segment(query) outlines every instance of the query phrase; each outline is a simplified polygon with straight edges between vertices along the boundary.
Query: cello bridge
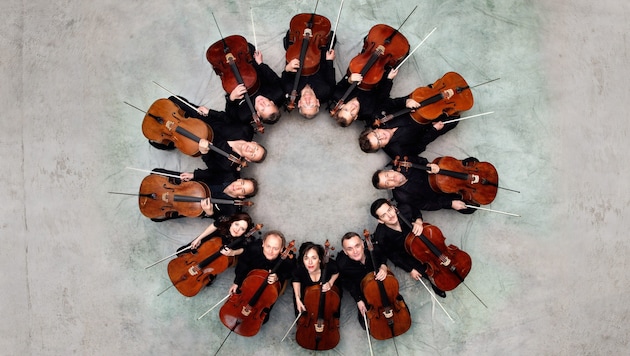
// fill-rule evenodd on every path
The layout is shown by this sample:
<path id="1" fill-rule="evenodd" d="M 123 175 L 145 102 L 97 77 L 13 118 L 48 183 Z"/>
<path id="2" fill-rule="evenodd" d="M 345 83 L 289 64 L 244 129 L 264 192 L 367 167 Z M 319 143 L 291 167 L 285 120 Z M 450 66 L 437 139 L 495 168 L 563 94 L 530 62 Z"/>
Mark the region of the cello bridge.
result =
<path id="1" fill-rule="evenodd" d="M 472 174 L 471 184 L 475 184 L 479 183 L 480 180 L 479 175 Z"/>
<path id="2" fill-rule="evenodd" d="M 383 316 L 384 314 L 385 318 L 389 319 L 393 317 L 393 310 L 390 308 L 383 310 Z"/>
<path id="3" fill-rule="evenodd" d="M 324 330 L 324 324 L 322 323 L 318 323 L 314 324 L 315 331 L 318 333 L 322 333 Z"/>
<path id="4" fill-rule="evenodd" d="M 165 124 L 166 128 L 170 131 L 172 131 L 172 128 L 174 124 L 174 122 L 169 120 Z"/>
<path id="5" fill-rule="evenodd" d="M 243 306 L 241 313 L 243 315 L 246 317 L 248 317 L 251 312 L 251 308 L 250 307 L 246 305 L 247 306 Z"/>

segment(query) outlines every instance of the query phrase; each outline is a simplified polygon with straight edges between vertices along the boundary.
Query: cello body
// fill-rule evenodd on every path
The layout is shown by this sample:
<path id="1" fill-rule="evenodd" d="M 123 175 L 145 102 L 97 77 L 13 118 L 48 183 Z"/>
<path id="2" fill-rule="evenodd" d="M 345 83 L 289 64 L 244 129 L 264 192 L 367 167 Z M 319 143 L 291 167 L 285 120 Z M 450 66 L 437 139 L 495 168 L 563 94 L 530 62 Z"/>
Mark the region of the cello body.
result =
<path id="1" fill-rule="evenodd" d="M 392 272 L 388 270 L 387 277 L 382 281 L 376 281 L 374 273 L 371 272 L 366 275 L 361 282 L 361 288 L 366 299 L 368 309 L 366 315 L 369 322 L 369 329 L 371 336 L 378 340 L 385 340 L 405 333 L 411 327 L 411 319 L 409 311 L 403 298 L 399 293 L 399 285 L 397 280 Z"/>
<path id="2" fill-rule="evenodd" d="M 199 119 L 193 118 L 186 118 L 183 110 L 176 104 L 170 100 L 163 98 L 156 101 L 152 104 L 144 118 L 142 125 L 142 131 L 145 137 L 155 142 L 163 144 L 168 144 L 172 142 L 182 153 L 192 156 L 200 156 L 198 141 L 192 140 L 185 133 L 189 133 L 198 138 L 202 138 L 212 142 L 213 136 L 213 132 L 209 125 Z"/>
<path id="3" fill-rule="evenodd" d="M 167 268 L 169 277 L 175 288 L 183 295 L 189 297 L 195 296 L 204 287 L 216 276 L 235 264 L 235 257 L 226 256 L 220 253 L 223 244 L 221 237 L 216 237 L 202 243 L 195 252 L 187 252 L 170 261 Z"/>
<path id="4" fill-rule="evenodd" d="M 225 326 L 236 333 L 242 336 L 253 336 L 257 334 L 265 319 L 269 312 L 269 308 L 276 302 L 281 290 L 281 284 L 277 282 L 273 284 L 267 284 L 267 278 L 270 273 L 264 270 L 255 269 L 249 272 L 242 284 L 239 293 L 232 294 L 226 302 L 221 308 L 219 313 L 220 319 Z"/>
<path id="5" fill-rule="evenodd" d="M 331 23 L 327 18 L 321 15 L 307 13 L 303 13 L 294 16 L 290 22 L 290 28 L 287 36 L 287 40 L 289 44 L 285 56 L 287 63 L 296 58 L 300 60 L 301 76 L 309 76 L 314 74 L 318 71 L 320 66 L 321 52 L 327 45 L 330 37 Z M 309 37 L 305 36 L 305 31 L 308 31 Z M 302 57 L 302 51 L 306 51 L 303 59 Z"/>
<path id="6" fill-rule="evenodd" d="M 231 35 L 216 42 L 209 47 L 206 52 L 206 58 L 213 68 L 216 74 L 221 78 L 222 86 L 227 93 L 231 93 L 235 87 L 240 84 L 240 78 L 247 89 L 249 95 L 253 95 L 258 90 L 260 85 L 255 68 L 253 65 L 253 58 L 249 50 L 249 46 L 246 39 L 242 36 L 238 35 Z"/>
<path id="7" fill-rule="evenodd" d="M 362 73 L 363 79 L 357 86 L 361 89 L 366 90 L 370 90 L 375 87 L 382 78 L 386 70 L 399 64 L 409 52 L 410 47 L 406 37 L 390 26 L 383 24 L 379 24 L 372 27 L 369 32 L 364 41 L 362 52 L 350 61 L 348 69 L 348 76 L 352 73 Z"/>
<path id="8" fill-rule="evenodd" d="M 333 285 L 331 289 L 324 293 L 321 290 L 321 285 L 315 285 L 307 288 L 305 292 L 304 300 L 304 304 L 307 310 L 298 318 L 296 333 L 296 342 L 304 348 L 312 350 L 328 350 L 332 349 L 338 344 L 340 339 L 339 330 L 339 319 L 338 314 L 340 303 L 339 288 Z"/>
<path id="9" fill-rule="evenodd" d="M 208 186 L 202 182 L 190 181 L 179 184 L 174 184 L 167 177 L 156 174 L 150 174 L 142 180 L 139 191 L 139 207 L 142 214 L 148 218 L 159 219 L 170 218 L 176 213 L 183 216 L 190 217 L 197 217 L 202 215 L 203 211 L 200 200 L 210 197 L 210 191 Z M 183 201 L 191 197 L 198 201 Z"/>
<path id="10" fill-rule="evenodd" d="M 495 198 L 497 194 L 499 177 L 496 169 L 491 163 L 485 162 L 474 162 L 464 165 L 462 161 L 448 156 L 436 158 L 432 163 L 436 164 L 441 168 L 438 174 L 429 174 L 429 183 L 432 189 L 436 192 L 459 194 L 464 202 L 482 205 L 490 204 Z"/>
<path id="11" fill-rule="evenodd" d="M 474 103 L 472 92 L 469 88 L 468 84 L 460 74 L 453 72 L 449 72 L 439 79 L 430 87 L 420 87 L 416 89 L 411 93 L 410 97 L 420 104 L 420 107 L 410 113 L 411 117 L 417 122 L 421 124 L 429 123 L 443 114 L 451 116 L 470 109 Z M 445 99 L 441 93 L 448 89 L 453 89 L 454 93 L 449 99 Z"/>
<path id="12" fill-rule="evenodd" d="M 409 233 L 405 240 L 405 248 L 407 252 L 417 260 L 425 263 L 427 267 L 426 274 L 435 286 L 444 291 L 448 291 L 452 290 L 462 283 L 470 271 L 472 263 L 470 256 L 464 251 L 453 245 L 445 245 L 445 238 L 438 227 L 423 222 L 423 231 L 421 236 L 416 236 L 412 233 Z"/>

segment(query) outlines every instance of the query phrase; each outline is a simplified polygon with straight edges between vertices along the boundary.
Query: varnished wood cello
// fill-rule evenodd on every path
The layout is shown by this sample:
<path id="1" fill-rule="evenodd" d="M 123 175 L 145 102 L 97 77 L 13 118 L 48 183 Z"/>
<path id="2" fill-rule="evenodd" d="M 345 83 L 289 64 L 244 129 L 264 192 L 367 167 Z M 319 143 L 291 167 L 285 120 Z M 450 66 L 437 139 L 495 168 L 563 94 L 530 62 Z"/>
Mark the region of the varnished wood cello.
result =
<path id="1" fill-rule="evenodd" d="M 325 245 L 324 263 L 324 267 L 321 271 L 320 283 L 306 288 L 303 299 L 306 310 L 297 321 L 296 342 L 304 348 L 312 350 L 328 350 L 333 348 L 338 344 L 340 339 L 339 328 L 339 318 L 338 314 L 340 303 L 340 299 L 338 287 L 334 285 L 326 292 L 321 291 L 325 282 L 327 267 L 330 257 L 330 244 L 327 239 Z"/>
<path id="2" fill-rule="evenodd" d="M 382 281 L 375 280 L 375 274 L 379 267 L 375 265 L 373 254 L 373 245 L 370 238 L 370 234 L 368 230 L 364 230 L 364 235 L 368 250 L 372 256 L 372 260 L 374 264 L 374 273 L 371 272 L 365 276 L 361 282 L 361 288 L 366 300 L 368 309 L 366 314 L 369 321 L 369 332 L 375 339 L 382 340 L 388 339 L 405 333 L 411 327 L 411 319 L 409 311 L 403 298 L 399 293 L 399 285 L 397 280 L 392 272 L 388 270 L 387 277 Z"/>
<path id="3" fill-rule="evenodd" d="M 203 243 L 195 250 L 184 253 L 169 262 L 167 269 L 170 280 L 178 291 L 183 295 L 189 297 L 194 296 L 216 276 L 235 264 L 235 257 L 222 255 L 220 251 L 226 247 L 232 249 L 243 241 L 246 240 L 262 228 L 263 224 L 257 224 L 248 232 L 227 245 L 223 245 L 221 237 L 215 237 Z"/>
<path id="4" fill-rule="evenodd" d="M 201 206 L 201 201 L 210 197 L 212 203 L 223 204 L 228 204 L 244 206 L 251 206 L 253 203 L 249 201 L 237 200 L 219 199 L 211 198 L 210 188 L 204 183 L 195 181 L 182 182 L 178 185 L 162 174 L 158 173 L 146 176 L 141 183 L 138 196 L 139 207 L 142 214 L 147 217 L 153 219 L 161 219 L 173 217 L 175 215 L 190 217 L 200 217 L 204 212 Z"/>
<path id="5" fill-rule="evenodd" d="M 253 65 L 253 61 L 247 40 L 243 37 L 239 35 L 233 35 L 224 38 L 221 34 L 222 39 L 216 42 L 209 47 L 206 52 L 206 58 L 213 68 L 215 72 L 221 79 L 224 90 L 229 94 L 239 85 L 244 85 L 247 90 L 244 97 L 252 115 L 252 121 L 255 125 L 256 129 L 259 133 L 264 133 L 264 127 L 255 109 L 250 96 L 257 92 L 260 86 L 260 82 L 258 78 L 256 70 Z"/>
<path id="6" fill-rule="evenodd" d="M 219 315 L 222 322 L 227 328 L 242 336 L 253 336 L 257 334 L 265 319 L 271 306 L 276 302 L 282 288 L 281 284 L 277 281 L 272 284 L 267 284 L 267 279 L 270 275 L 275 273 L 286 258 L 292 257 L 295 242 L 293 239 L 282 252 L 278 261 L 272 271 L 268 271 L 256 269 L 251 271 L 244 280 L 240 288 L 240 293 L 232 294 L 220 310 Z"/>

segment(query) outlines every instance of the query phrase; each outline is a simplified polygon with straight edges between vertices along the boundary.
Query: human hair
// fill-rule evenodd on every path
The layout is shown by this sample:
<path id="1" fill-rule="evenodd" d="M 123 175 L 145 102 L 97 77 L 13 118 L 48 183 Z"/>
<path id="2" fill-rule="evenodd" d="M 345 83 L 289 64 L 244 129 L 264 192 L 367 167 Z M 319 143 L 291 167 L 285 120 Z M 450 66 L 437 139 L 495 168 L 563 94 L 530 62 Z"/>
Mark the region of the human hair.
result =
<path id="1" fill-rule="evenodd" d="M 285 237 L 280 231 L 276 230 L 270 230 L 264 234 L 262 239 L 263 243 L 265 242 L 268 237 L 272 235 L 276 235 L 281 238 L 282 242 L 282 247 L 285 247 L 286 243 L 286 241 Z"/>
<path id="2" fill-rule="evenodd" d="M 263 150 L 263 154 L 259 160 L 254 163 L 261 163 L 266 159 L 267 153 L 267 149 L 261 144 L 257 142 L 257 143 Z"/>
<path id="3" fill-rule="evenodd" d="M 259 188 L 259 184 L 257 180 L 253 178 L 241 178 L 244 180 L 249 181 L 252 183 L 253 189 L 252 193 L 245 195 L 246 198 L 250 198 L 255 196 L 258 192 Z"/>
<path id="4" fill-rule="evenodd" d="M 388 204 L 386 205 L 392 206 L 389 200 L 383 198 L 379 198 L 373 202 L 370 208 L 370 212 L 373 217 L 377 219 L 380 219 L 376 212 L 383 204 Z"/>
<path id="5" fill-rule="evenodd" d="M 382 189 L 380 186 L 380 173 L 384 171 L 382 170 L 378 170 L 373 174 L 372 179 L 372 185 L 377 189 Z"/>
<path id="6" fill-rule="evenodd" d="M 281 114 L 280 110 L 276 111 L 278 112 L 272 113 L 266 118 L 262 118 L 262 121 L 267 124 L 274 124 L 280 119 L 281 115 Z"/>
<path id="7" fill-rule="evenodd" d="M 333 117 L 339 126 L 343 127 L 347 127 L 353 122 L 352 118 L 349 118 L 349 119 L 339 115 L 341 112 L 339 109 L 333 116 Z"/>
<path id="8" fill-rule="evenodd" d="M 354 237 L 358 237 L 361 238 L 360 235 L 354 232 L 348 232 L 342 236 L 341 241 L 342 247 L 344 241 L 349 240 Z"/>
<path id="9" fill-rule="evenodd" d="M 360 147 L 363 152 L 370 153 L 376 152 L 378 151 L 378 147 L 373 147 L 368 137 L 370 133 L 374 132 L 374 130 L 370 128 L 365 128 L 361 133 L 358 138 L 359 144 Z"/>
<path id="10" fill-rule="evenodd" d="M 320 269 L 323 269 L 323 263 L 325 251 L 323 246 L 314 243 L 310 241 L 309 241 L 302 243 L 299 249 L 299 254 L 298 263 L 303 266 L 304 266 L 303 260 L 308 251 L 312 249 L 316 252 L 320 260 Z"/>
<path id="11" fill-rule="evenodd" d="M 298 109 L 299 114 L 305 118 L 305 119 L 309 119 L 309 120 L 314 118 L 314 117 L 318 115 L 319 111 L 319 106 L 317 106 L 317 110 L 315 112 L 311 114 L 307 114 L 303 112 L 301 107 L 299 108 Z"/>
<path id="12" fill-rule="evenodd" d="M 220 219 L 218 222 L 215 222 L 215 227 L 216 225 L 218 231 L 223 235 L 228 235 L 231 224 L 237 221 L 241 220 L 245 221 L 247 225 L 246 232 L 249 231 L 253 224 L 252 219 L 248 213 L 240 212 L 242 213 L 235 213 L 229 217 Z"/>

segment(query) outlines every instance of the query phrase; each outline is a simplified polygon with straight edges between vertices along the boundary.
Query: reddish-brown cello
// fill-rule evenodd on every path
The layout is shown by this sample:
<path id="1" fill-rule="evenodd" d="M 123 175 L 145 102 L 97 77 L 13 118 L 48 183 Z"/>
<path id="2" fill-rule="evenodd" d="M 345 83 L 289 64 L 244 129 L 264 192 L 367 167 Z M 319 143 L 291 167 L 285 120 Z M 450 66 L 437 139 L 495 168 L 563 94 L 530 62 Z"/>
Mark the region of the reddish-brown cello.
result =
<path id="1" fill-rule="evenodd" d="M 299 59 L 300 65 L 296 74 L 292 91 L 289 96 L 289 101 L 286 108 L 290 111 L 294 109 L 297 96 L 297 89 L 300 77 L 312 75 L 318 71 L 320 66 L 321 50 L 327 46 L 330 37 L 331 23 L 325 16 L 315 14 L 315 9 L 313 13 L 306 13 L 295 15 L 290 22 L 290 28 L 287 34 L 287 40 L 289 44 L 285 55 L 287 64 L 294 59 Z"/>
<path id="2" fill-rule="evenodd" d="M 383 281 L 379 281 L 374 278 L 379 267 L 375 265 L 373 254 L 373 245 L 370 238 L 370 234 L 368 230 L 364 230 L 364 235 L 368 250 L 372 256 L 372 260 L 374 264 L 374 273 L 371 272 L 366 275 L 361 282 L 361 288 L 366 300 L 368 309 L 366 315 L 369 321 L 369 332 L 376 340 L 385 340 L 405 333 L 411 327 L 411 317 L 403 298 L 399 293 L 399 285 L 397 280 L 392 272 L 388 270 L 387 276 Z"/>
<path id="3" fill-rule="evenodd" d="M 221 79 L 224 90 L 230 94 L 238 85 L 242 84 L 246 87 L 245 100 L 252 114 L 252 118 L 258 132 L 263 134 L 264 128 L 251 100 L 250 96 L 258 91 L 260 84 L 247 41 L 244 37 L 237 35 L 232 35 L 221 39 L 210 46 L 206 52 L 206 58 L 213 68 L 215 72 Z"/>
<path id="4" fill-rule="evenodd" d="M 150 174 L 142 180 L 139 191 L 139 207 L 142 214 L 148 218 L 157 219 L 172 218 L 175 214 L 188 217 L 200 217 L 203 213 L 203 209 L 201 206 L 201 201 L 211 196 L 209 187 L 203 182 L 190 181 L 177 184 L 173 183 L 169 178 L 159 174 Z M 250 206 L 254 203 L 248 201 L 236 200 L 217 199 L 211 198 L 212 203 Z"/>
<path id="5" fill-rule="evenodd" d="M 440 171 L 436 174 L 429 174 L 429 180 L 430 186 L 435 192 L 459 194 L 464 202 L 480 205 L 486 205 L 491 203 L 495 199 L 498 189 L 498 174 L 496 169 L 491 163 L 475 161 L 469 162 L 465 165 L 462 160 L 458 160 L 449 156 L 435 158 L 432 163 L 436 164 L 440 167 Z M 412 168 L 428 171 L 430 171 L 429 167 L 422 165 L 409 162 L 405 156 L 402 161 L 398 156 L 394 159 L 393 164 L 398 170 Z"/>
<path id="6" fill-rule="evenodd" d="M 169 262 L 167 269 L 170 280 L 178 291 L 183 295 L 189 297 L 194 296 L 216 276 L 235 264 L 236 258 L 231 256 L 224 256 L 220 251 L 225 247 L 232 249 L 242 241 L 247 239 L 253 234 L 262 228 L 263 224 L 257 224 L 247 233 L 227 245 L 223 245 L 221 237 L 216 237 L 209 240 L 200 245 L 196 250 L 184 253 Z"/>
<path id="7" fill-rule="evenodd" d="M 296 342 L 304 348 L 312 350 L 328 350 L 333 348 L 338 344 L 340 339 L 339 330 L 339 318 L 337 314 L 339 310 L 340 300 L 338 287 L 334 285 L 326 292 L 322 292 L 322 287 L 325 282 L 324 280 L 330 256 L 330 244 L 327 239 L 325 245 L 324 264 L 324 268 L 321 272 L 320 283 L 306 288 L 304 298 L 304 304 L 306 308 L 306 312 L 302 313 L 297 323 L 296 338 Z"/>
<path id="8" fill-rule="evenodd" d="M 290 257 L 296 241 L 292 240 L 280 255 L 280 259 L 271 271 L 267 271 L 258 269 L 253 270 L 247 275 L 240 288 L 240 293 L 232 294 L 227 301 L 221 308 L 219 314 L 222 323 L 228 328 L 238 334 L 244 336 L 252 336 L 257 334 L 264 321 L 269 309 L 276 301 L 282 288 L 281 284 L 277 281 L 271 285 L 267 283 L 268 276 L 275 273 L 285 259 Z"/>
<path id="9" fill-rule="evenodd" d="M 198 119 L 194 118 L 186 118 L 183 110 L 176 104 L 170 100 L 163 98 L 154 102 L 146 113 L 142 125 L 142 131 L 146 138 L 157 143 L 166 144 L 173 142 L 178 149 L 185 154 L 192 156 L 200 156 L 198 141 L 191 137 L 204 138 L 211 142 L 213 138 L 213 132 L 209 125 Z"/>
<path id="10" fill-rule="evenodd" d="M 410 97 L 421 105 L 410 113 L 411 117 L 420 124 L 424 124 L 429 123 L 443 114 L 451 116 L 470 109 L 474 103 L 473 95 L 468 84 L 460 74 L 453 72 L 448 72 L 441 78 L 436 81 L 432 86 L 420 87 L 416 89 L 411 93 Z M 453 95 L 448 98 L 444 96 L 444 92 L 450 89 Z"/>
<path id="11" fill-rule="evenodd" d="M 438 227 L 423 222 L 423 230 L 419 237 L 415 235 L 410 231 L 405 240 L 405 248 L 407 252 L 417 260 L 426 264 L 427 268 L 425 273 L 435 286 L 444 291 L 448 291 L 452 290 L 462 283 L 470 271 L 472 262 L 470 257 L 466 252 L 461 250 L 453 244 L 446 246 L 445 242 L 445 238 Z M 411 228 L 409 221 L 396 210 L 398 215 L 401 220 Z"/>
<path id="12" fill-rule="evenodd" d="M 397 65 L 409 52 L 410 47 L 406 38 L 397 30 L 385 24 L 379 24 L 372 27 L 364 41 L 362 52 L 351 60 L 348 67 L 348 75 L 354 73 L 358 73 L 362 75 L 363 79 L 361 83 L 353 82 L 331 111 L 330 114 L 334 116 L 344 103 L 346 99 L 357 86 L 363 90 L 370 90 L 375 87 L 382 78 L 386 70 Z"/>

